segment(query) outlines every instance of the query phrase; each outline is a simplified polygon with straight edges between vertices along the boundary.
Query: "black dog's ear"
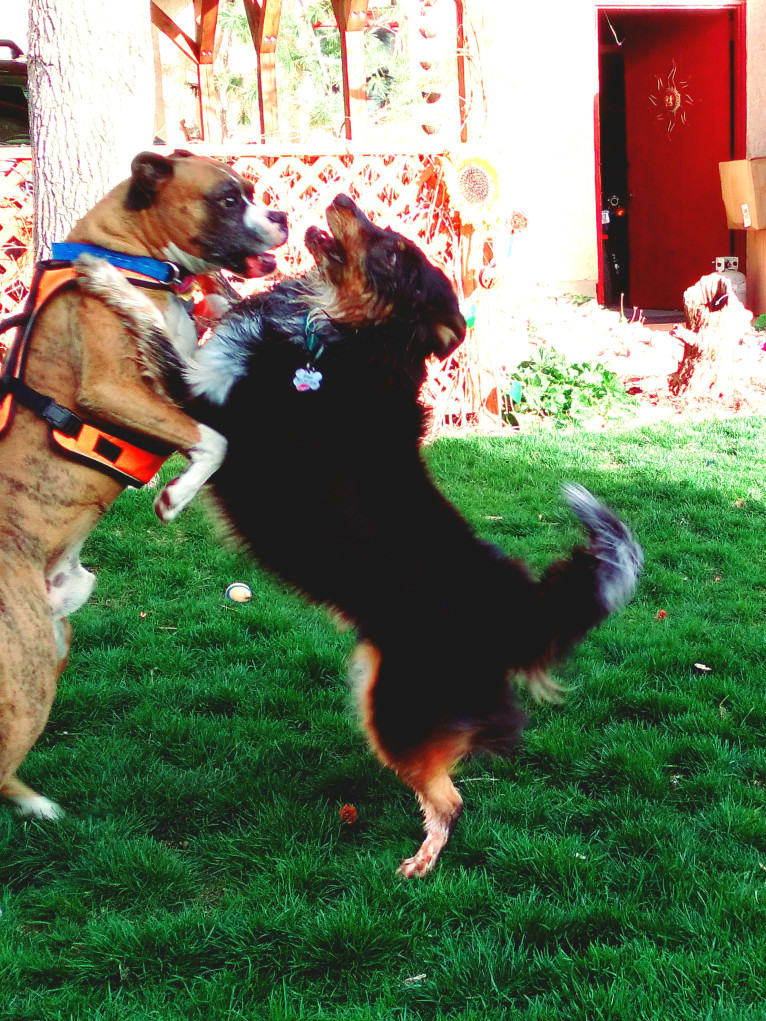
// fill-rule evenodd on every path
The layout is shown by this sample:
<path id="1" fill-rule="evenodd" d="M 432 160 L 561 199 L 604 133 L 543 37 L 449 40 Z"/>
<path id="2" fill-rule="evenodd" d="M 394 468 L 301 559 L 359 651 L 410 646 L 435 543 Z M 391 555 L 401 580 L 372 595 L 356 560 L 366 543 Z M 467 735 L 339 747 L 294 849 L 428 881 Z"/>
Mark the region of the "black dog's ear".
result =
<path id="1" fill-rule="evenodd" d="M 138 154 L 133 160 L 131 166 L 131 179 L 126 200 L 126 208 L 137 211 L 148 208 L 153 204 L 161 187 L 174 175 L 172 159 L 150 151 L 146 151 Z"/>

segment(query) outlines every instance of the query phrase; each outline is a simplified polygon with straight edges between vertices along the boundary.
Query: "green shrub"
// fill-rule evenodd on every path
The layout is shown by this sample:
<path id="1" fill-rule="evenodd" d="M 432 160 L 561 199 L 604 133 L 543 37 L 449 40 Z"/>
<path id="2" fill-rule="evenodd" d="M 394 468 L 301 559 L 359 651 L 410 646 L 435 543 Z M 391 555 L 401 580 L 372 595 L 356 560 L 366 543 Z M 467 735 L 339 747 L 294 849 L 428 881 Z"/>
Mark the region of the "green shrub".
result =
<path id="1" fill-rule="evenodd" d="M 599 362 L 570 362 L 560 353 L 552 349 L 540 348 L 534 357 L 519 364 L 509 378 L 509 384 L 504 397 L 504 414 L 507 420 L 517 423 L 520 415 L 530 413 L 542 418 L 554 418 L 559 425 L 581 424 L 594 418 L 613 419 L 623 417 L 633 412 L 637 403 L 624 389 L 617 375 Z"/>

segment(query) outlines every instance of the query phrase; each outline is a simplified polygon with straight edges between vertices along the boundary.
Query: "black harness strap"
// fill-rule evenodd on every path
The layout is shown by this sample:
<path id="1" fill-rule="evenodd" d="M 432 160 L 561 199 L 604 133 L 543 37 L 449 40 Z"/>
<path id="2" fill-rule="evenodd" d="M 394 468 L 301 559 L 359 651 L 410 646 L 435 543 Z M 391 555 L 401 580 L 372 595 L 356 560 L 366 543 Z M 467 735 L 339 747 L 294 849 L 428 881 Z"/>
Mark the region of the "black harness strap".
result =
<path id="1" fill-rule="evenodd" d="M 54 401 L 52 397 L 40 393 L 30 387 L 19 378 L 11 377 L 5 377 L 0 381 L 3 391 L 10 393 L 22 404 L 52 427 L 67 436 L 73 437 L 79 435 L 84 421 L 68 409 Z"/>

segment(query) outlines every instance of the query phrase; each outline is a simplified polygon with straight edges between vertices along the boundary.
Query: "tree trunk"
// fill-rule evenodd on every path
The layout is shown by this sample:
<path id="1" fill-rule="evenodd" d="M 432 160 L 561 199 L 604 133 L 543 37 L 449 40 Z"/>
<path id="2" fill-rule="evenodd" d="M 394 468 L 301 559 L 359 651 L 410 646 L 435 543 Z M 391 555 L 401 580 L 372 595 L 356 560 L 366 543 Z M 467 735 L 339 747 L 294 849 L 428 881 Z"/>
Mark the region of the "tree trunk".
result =
<path id="1" fill-rule="evenodd" d="M 684 292 L 685 325 L 676 327 L 671 332 L 684 343 L 684 351 L 677 370 L 669 378 L 669 390 L 675 394 L 687 393 L 694 396 L 717 397 L 730 393 L 732 386 L 732 373 L 735 350 L 744 337 L 752 319 L 752 313 L 747 310 L 734 292 L 730 280 L 721 274 L 713 273 L 704 276 Z"/>
<path id="2" fill-rule="evenodd" d="M 62 239 L 80 217 L 114 185 L 129 175 L 132 156 L 152 143 L 154 120 L 154 77 L 149 0 L 122 0 L 118 5 L 106 0 L 30 0 L 28 60 L 31 132 L 34 155 L 34 218 L 36 258 L 48 256 L 51 242 Z"/>

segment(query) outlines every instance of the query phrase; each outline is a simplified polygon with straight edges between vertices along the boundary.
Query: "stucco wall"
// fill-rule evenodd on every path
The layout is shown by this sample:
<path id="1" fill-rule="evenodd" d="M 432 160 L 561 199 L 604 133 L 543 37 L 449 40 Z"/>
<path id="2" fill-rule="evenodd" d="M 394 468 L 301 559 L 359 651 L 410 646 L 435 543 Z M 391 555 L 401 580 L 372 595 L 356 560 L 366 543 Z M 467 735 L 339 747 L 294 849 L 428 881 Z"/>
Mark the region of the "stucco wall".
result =
<path id="1" fill-rule="evenodd" d="M 766 157 L 766 0 L 747 0 L 747 103 L 748 109 L 747 122 L 747 157 Z"/>
<path id="2" fill-rule="evenodd" d="M 486 144 L 497 153 L 511 205 L 525 213 L 530 227 L 523 241 L 524 265 L 515 268 L 542 284 L 570 282 L 572 288 L 593 293 L 597 274 L 596 221 L 594 165 L 594 97 L 597 90 L 596 16 L 592 0 L 566 0 L 525 4 L 501 4 L 485 0 L 483 15 L 486 46 L 480 57 L 487 85 L 487 117 Z"/>

